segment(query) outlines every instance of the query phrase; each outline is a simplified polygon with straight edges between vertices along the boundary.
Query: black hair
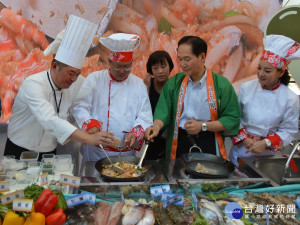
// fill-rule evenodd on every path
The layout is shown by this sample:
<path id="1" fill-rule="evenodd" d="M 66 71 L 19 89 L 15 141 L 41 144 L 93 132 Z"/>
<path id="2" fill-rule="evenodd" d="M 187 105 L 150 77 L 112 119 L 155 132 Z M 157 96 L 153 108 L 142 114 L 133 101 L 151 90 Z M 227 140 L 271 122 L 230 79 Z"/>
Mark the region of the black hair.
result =
<path id="1" fill-rule="evenodd" d="M 68 66 L 68 65 L 61 62 L 55 59 L 53 59 L 51 64 L 55 62 L 56 63 L 57 63 L 59 67 L 59 71 L 63 68 L 67 66 Z"/>
<path id="2" fill-rule="evenodd" d="M 169 72 L 171 72 L 174 67 L 173 61 L 172 60 L 168 52 L 159 50 L 154 52 L 149 56 L 146 67 L 149 74 L 153 75 L 152 68 L 152 66 L 159 63 L 160 64 L 164 65 L 166 60 L 169 65 Z"/>
<path id="3" fill-rule="evenodd" d="M 206 56 L 207 50 L 207 44 L 204 40 L 199 37 L 195 36 L 184 36 L 184 37 L 180 39 L 178 43 L 178 47 L 182 44 L 187 44 L 191 45 L 193 54 L 198 57 L 201 53 L 204 53 Z"/>
<path id="4" fill-rule="evenodd" d="M 279 79 L 281 83 L 287 86 L 288 85 L 290 81 L 290 77 L 289 73 L 287 69 L 285 69 L 283 76 Z M 281 69 L 277 69 L 280 71 L 281 71 Z"/>

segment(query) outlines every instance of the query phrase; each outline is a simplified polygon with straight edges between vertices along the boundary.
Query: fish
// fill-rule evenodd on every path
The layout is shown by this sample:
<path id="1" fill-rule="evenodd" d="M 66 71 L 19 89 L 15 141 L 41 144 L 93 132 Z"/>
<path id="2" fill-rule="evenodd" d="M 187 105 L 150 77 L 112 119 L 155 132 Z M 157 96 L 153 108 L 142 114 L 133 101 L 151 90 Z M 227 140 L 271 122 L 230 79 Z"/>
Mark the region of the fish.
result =
<path id="1" fill-rule="evenodd" d="M 221 224 L 225 224 L 224 220 L 223 219 L 223 215 L 219 207 L 213 202 L 209 201 L 205 199 L 201 199 L 199 202 L 198 206 L 200 209 L 201 212 L 201 208 L 205 208 L 210 210 L 214 212 L 218 217 L 220 225 Z"/>
<path id="2" fill-rule="evenodd" d="M 146 209 L 144 206 L 138 205 L 136 206 L 132 206 L 129 210 L 125 215 L 122 220 L 122 225 L 134 225 L 136 224 L 144 217 Z"/>
<path id="3" fill-rule="evenodd" d="M 231 219 L 225 216 L 224 218 L 226 222 L 226 225 L 244 225 L 245 224 L 242 220 L 238 219 Z"/>
<path id="4" fill-rule="evenodd" d="M 107 223 L 107 225 L 117 225 L 119 221 L 121 214 L 121 210 L 123 207 L 125 203 L 123 202 L 118 202 L 118 201 L 114 203 L 111 209 L 111 210 Z"/>
<path id="5" fill-rule="evenodd" d="M 136 224 L 139 225 L 153 225 L 155 222 L 155 217 L 152 209 L 148 208 L 146 208 L 145 214 L 143 218 Z"/>
<path id="6" fill-rule="evenodd" d="M 94 224 L 97 225 L 106 225 L 111 211 L 112 206 L 107 202 L 106 201 L 102 201 L 98 203 L 99 206 L 97 208 L 94 213 Z"/>

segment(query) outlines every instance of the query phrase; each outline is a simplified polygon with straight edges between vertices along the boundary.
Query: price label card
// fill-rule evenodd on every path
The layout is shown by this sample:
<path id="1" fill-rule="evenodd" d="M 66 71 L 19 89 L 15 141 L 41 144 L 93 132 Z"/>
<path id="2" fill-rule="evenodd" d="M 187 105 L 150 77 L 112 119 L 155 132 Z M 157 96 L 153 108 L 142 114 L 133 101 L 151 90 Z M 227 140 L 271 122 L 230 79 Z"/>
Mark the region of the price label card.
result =
<path id="1" fill-rule="evenodd" d="M 300 196 L 298 196 L 295 202 L 295 203 L 300 210 Z"/>
<path id="2" fill-rule="evenodd" d="M 0 198 L 1 199 L 2 205 L 6 205 L 12 203 L 14 199 L 19 198 L 25 198 L 23 190 L 19 191 L 18 191 L 4 195 L 3 194 Z"/>
<path id="3" fill-rule="evenodd" d="M 66 200 L 67 202 L 68 207 L 73 207 L 80 204 L 89 203 L 94 202 L 91 204 L 95 204 L 95 201 L 96 195 L 92 196 L 93 195 L 89 195 L 93 193 L 88 194 L 86 193 L 82 193 L 84 194 L 80 194 L 73 197 L 69 198 Z"/>
<path id="4" fill-rule="evenodd" d="M 5 192 L 10 190 L 10 182 L 8 181 L 3 181 L 5 182 L 0 182 L 0 192 Z"/>
<path id="5" fill-rule="evenodd" d="M 87 202 L 91 204 L 95 204 L 96 200 L 96 194 L 84 191 L 80 193 L 87 195 L 86 196 L 87 200 Z"/>
<path id="6" fill-rule="evenodd" d="M 152 195 L 156 197 L 160 197 L 161 196 L 163 192 L 161 186 L 157 186 L 153 187 L 150 187 L 151 196 Z"/>
<path id="7" fill-rule="evenodd" d="M 40 182 L 41 186 L 47 185 L 48 183 L 48 173 L 44 173 L 40 175 Z"/>
<path id="8" fill-rule="evenodd" d="M 152 195 L 156 197 L 160 197 L 161 196 L 163 192 L 169 192 L 170 190 L 170 185 L 166 184 L 168 185 L 154 186 L 156 187 L 150 187 L 150 191 Z"/>
<path id="9" fill-rule="evenodd" d="M 125 198 L 124 197 L 123 192 L 121 192 L 121 201 L 124 202 L 125 202 Z"/>
<path id="10" fill-rule="evenodd" d="M 163 192 L 170 192 L 171 189 L 169 184 L 165 184 L 167 185 L 162 185 L 161 187 Z"/>
<path id="11" fill-rule="evenodd" d="M 72 176 L 64 174 L 61 174 L 60 177 L 59 183 L 61 184 L 68 185 L 74 187 L 79 187 L 80 185 L 80 179 L 81 179 L 80 177 Z"/>
<path id="12" fill-rule="evenodd" d="M 32 210 L 33 200 L 31 199 L 23 199 L 15 198 L 13 201 L 13 209 L 14 211 L 31 212 Z"/>
<path id="13" fill-rule="evenodd" d="M 163 205 L 164 210 L 165 209 L 169 206 L 173 204 L 175 204 L 181 206 L 183 205 L 184 195 L 178 195 L 178 194 L 174 196 L 165 201 L 162 201 Z"/>
<path id="14" fill-rule="evenodd" d="M 198 200 L 194 192 L 192 192 L 192 199 L 194 203 L 196 214 L 198 211 Z"/>

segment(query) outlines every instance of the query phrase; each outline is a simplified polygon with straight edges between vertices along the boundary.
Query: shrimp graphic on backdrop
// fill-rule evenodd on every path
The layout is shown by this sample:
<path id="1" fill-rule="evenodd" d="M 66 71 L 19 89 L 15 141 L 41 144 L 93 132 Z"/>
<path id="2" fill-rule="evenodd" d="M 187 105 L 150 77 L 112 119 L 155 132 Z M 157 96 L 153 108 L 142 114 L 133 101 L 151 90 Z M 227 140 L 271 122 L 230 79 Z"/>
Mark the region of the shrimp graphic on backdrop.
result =
<path id="1" fill-rule="evenodd" d="M 208 44 L 208 52 L 206 62 L 206 66 L 223 75 L 231 81 L 237 92 L 243 82 L 256 78 L 256 70 L 263 47 L 263 32 L 265 24 L 280 7 L 279 0 L 250 0 L 246 1 L 240 0 L 120 0 L 113 14 L 104 37 L 116 32 L 133 33 L 142 36 L 141 44 L 135 52 L 132 73 L 143 79 L 146 74 L 146 63 L 149 56 L 153 51 L 164 50 L 169 53 L 174 63 L 174 67 L 171 76 L 180 71 L 176 53 L 178 39 L 186 35 L 194 35 L 203 38 Z M 0 120 L 6 122 L 11 114 L 11 107 L 21 84 L 26 77 L 32 74 L 49 68 L 53 56 L 45 58 L 42 52 L 48 45 L 45 35 L 31 22 L 7 9 L 3 9 L 0 14 L 0 96 L 3 101 L 3 115 Z M 108 50 L 99 44 L 94 52 L 88 55 L 83 63 L 82 74 L 85 77 L 93 71 L 108 68 Z M 94 43 L 98 43 L 98 36 Z"/>
<path id="2" fill-rule="evenodd" d="M 223 0 L 219 1 L 209 0 L 139 0 L 121 0 L 112 17 L 115 23 L 107 28 L 114 32 L 122 32 L 135 33 L 137 27 L 141 30 L 146 31 L 142 39 L 145 39 L 143 47 L 138 49 L 138 56 L 135 60 L 136 67 L 133 67 L 133 73 L 142 78 L 146 75 L 144 59 L 148 57 L 153 51 L 160 50 L 165 50 L 169 52 L 175 64 L 175 68 L 171 76 L 180 71 L 177 60 L 176 53 L 177 43 L 180 38 L 186 35 L 194 35 L 203 38 L 208 44 L 208 51 L 206 65 L 210 68 L 228 78 L 234 85 L 238 91 L 241 80 L 245 81 L 249 79 L 253 79 L 258 64 L 259 56 L 262 53 L 263 25 L 276 11 L 280 9 L 280 3 L 276 0 L 268 0 L 264 1 L 256 0 L 245 1 L 233 0 Z M 138 14 L 139 21 L 127 18 L 122 19 L 122 23 L 127 23 L 127 26 L 123 26 L 119 28 L 115 25 L 125 11 L 131 15 Z M 169 26 L 170 30 L 166 30 L 160 28 Z M 150 28 L 151 32 L 147 32 Z"/>
<path id="3" fill-rule="evenodd" d="M 26 77 L 49 68 L 51 63 L 52 57 L 44 57 L 42 50 L 44 50 L 49 44 L 44 34 L 40 31 L 37 28 L 33 23 L 27 20 L 20 15 L 14 13 L 9 9 L 3 8 L 0 13 L 0 56 L 0 96 L 3 101 L 2 105 L 3 110 L 2 116 L 0 121 L 7 122 L 12 112 L 12 106 L 20 86 Z"/>

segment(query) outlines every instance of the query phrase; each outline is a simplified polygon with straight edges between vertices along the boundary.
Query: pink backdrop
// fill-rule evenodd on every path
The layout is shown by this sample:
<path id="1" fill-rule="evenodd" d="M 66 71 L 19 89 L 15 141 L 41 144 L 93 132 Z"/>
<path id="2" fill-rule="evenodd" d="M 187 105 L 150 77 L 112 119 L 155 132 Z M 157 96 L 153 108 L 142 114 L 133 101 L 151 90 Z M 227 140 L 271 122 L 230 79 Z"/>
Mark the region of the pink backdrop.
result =
<path id="1" fill-rule="evenodd" d="M 149 55 L 156 50 L 166 50 L 171 56 L 175 65 L 172 75 L 180 71 L 177 61 L 176 53 L 177 43 L 180 38 L 186 35 L 196 35 L 208 42 L 208 52 L 206 60 L 206 66 L 228 78 L 237 91 L 242 83 L 256 77 L 256 70 L 261 52 L 263 48 L 262 41 L 265 26 L 269 20 L 280 8 L 279 0 L 250 0 L 246 1 L 230 0 L 122 0 L 117 5 L 106 31 L 105 36 L 115 32 L 135 33 L 142 37 L 142 43 L 134 55 L 134 64 L 132 72 L 143 79 L 146 74 L 146 63 Z M 69 14 L 74 14 L 99 23 L 106 11 L 107 0 L 72 1 L 65 1 L 65 4 L 74 4 L 63 7 L 58 0 L 40 1 L 38 5 L 30 4 L 31 0 L 6 0 L 2 2 L 12 10 L 1 10 L 0 17 L 0 92 L 3 109 L 0 121 L 7 122 L 12 112 L 11 108 L 15 97 L 21 84 L 26 77 L 32 74 L 49 68 L 53 56 L 44 57 L 42 51 L 48 44 L 43 33 L 53 37 L 63 28 Z M 96 70 L 107 68 L 108 50 L 98 45 L 99 37 L 95 37 L 94 42 L 97 46 L 91 50 L 84 63 L 81 75 L 86 76 Z M 39 15 L 41 10 L 49 10 Z M 22 3 L 25 7 L 20 11 Z"/>

